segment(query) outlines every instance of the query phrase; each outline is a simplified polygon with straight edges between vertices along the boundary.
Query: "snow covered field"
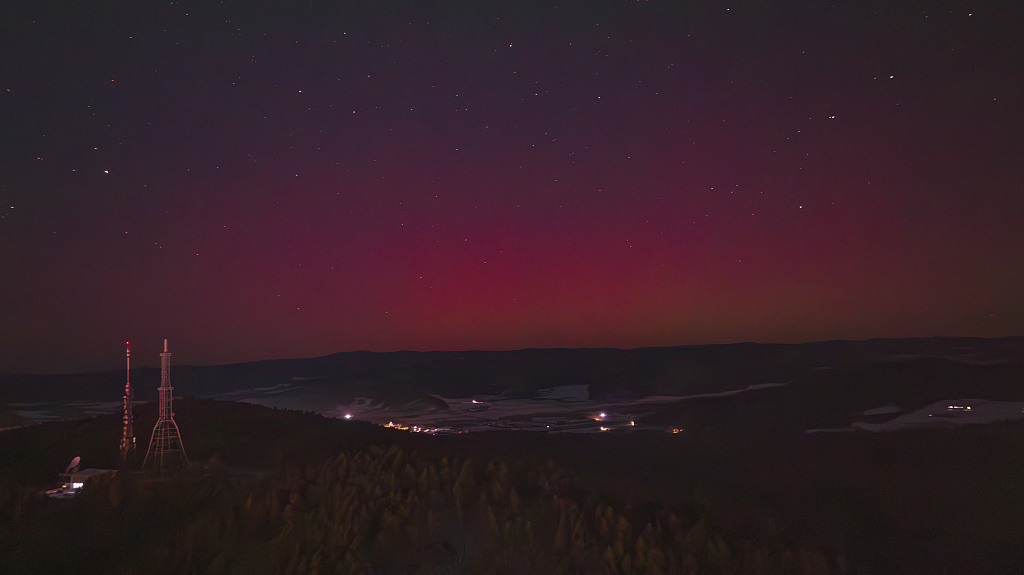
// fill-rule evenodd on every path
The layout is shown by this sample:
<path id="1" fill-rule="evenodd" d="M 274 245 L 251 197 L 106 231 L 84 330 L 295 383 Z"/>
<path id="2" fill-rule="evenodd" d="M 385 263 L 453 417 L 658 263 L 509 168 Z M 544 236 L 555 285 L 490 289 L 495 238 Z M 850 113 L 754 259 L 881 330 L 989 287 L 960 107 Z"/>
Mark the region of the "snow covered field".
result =
<path id="1" fill-rule="evenodd" d="M 1000 421 L 1024 418 L 1024 402 L 1015 402 L 993 401 L 981 399 L 940 400 L 920 410 L 897 417 L 885 423 L 875 423 L 857 422 L 852 425 L 856 428 L 876 432 L 893 431 L 901 429 L 929 427 L 955 427 L 967 424 L 985 424 Z"/>

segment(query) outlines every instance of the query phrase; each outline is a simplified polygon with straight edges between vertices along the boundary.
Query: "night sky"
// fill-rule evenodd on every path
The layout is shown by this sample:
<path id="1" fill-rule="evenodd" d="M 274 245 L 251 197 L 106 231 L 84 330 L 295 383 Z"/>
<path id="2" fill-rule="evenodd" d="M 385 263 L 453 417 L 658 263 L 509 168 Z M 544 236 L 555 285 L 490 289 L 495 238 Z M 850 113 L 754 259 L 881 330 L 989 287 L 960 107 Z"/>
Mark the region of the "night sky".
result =
<path id="1" fill-rule="evenodd" d="M 69 372 L 118 368 L 128 339 L 137 365 L 157 366 L 163 337 L 170 340 L 175 364 L 214 364 L 349 351 L 511 349 L 530 347 L 636 347 L 747 341 L 790 342 L 881 337 L 1024 335 L 1024 9 L 1020 2 L 752 2 L 748 1 L 408 2 L 74 2 L 7 0 L 0 13 L 0 371 Z"/>

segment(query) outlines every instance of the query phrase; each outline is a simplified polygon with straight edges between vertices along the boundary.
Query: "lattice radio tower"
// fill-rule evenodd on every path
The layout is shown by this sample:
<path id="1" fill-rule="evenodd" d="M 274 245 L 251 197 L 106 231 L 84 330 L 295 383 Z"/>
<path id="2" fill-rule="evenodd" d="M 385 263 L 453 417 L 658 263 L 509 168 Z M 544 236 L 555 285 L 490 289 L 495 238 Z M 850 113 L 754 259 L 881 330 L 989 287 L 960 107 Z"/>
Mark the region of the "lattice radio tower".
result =
<path id="1" fill-rule="evenodd" d="M 130 382 L 130 351 L 129 342 L 126 342 L 126 382 L 124 398 L 124 406 L 123 433 L 120 448 L 120 457 L 122 466 L 127 467 L 131 462 L 134 456 L 136 444 L 133 428 L 133 392 Z"/>
<path id="2" fill-rule="evenodd" d="M 164 350 L 161 354 L 161 384 L 159 388 L 159 417 L 154 429 L 143 466 L 144 469 L 152 456 L 153 469 L 158 472 L 188 461 L 180 436 L 179 428 L 173 418 L 172 395 L 173 389 L 170 384 L 169 370 L 171 353 L 167 352 L 167 340 L 164 339 Z"/>

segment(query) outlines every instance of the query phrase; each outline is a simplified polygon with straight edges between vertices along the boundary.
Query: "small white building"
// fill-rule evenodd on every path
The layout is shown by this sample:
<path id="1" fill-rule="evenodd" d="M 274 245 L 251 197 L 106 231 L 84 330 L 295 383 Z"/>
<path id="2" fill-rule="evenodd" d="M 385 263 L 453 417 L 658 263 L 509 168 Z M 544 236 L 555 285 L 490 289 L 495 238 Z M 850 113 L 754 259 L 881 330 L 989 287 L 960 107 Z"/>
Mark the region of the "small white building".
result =
<path id="1" fill-rule="evenodd" d="M 103 476 L 116 474 L 116 470 L 90 468 L 88 469 L 72 471 L 60 474 L 66 481 L 61 487 L 47 491 L 46 495 L 51 498 L 58 499 L 65 499 L 74 497 L 89 479 Z"/>

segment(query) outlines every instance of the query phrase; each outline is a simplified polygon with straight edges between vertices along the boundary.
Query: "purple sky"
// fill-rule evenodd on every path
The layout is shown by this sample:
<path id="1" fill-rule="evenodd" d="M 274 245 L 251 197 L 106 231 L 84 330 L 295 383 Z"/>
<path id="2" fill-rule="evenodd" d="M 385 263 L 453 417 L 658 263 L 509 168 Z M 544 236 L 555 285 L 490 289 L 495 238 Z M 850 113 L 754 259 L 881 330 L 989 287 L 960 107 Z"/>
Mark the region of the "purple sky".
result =
<path id="1" fill-rule="evenodd" d="M 124 340 L 132 340 L 139 365 L 157 365 L 162 338 L 170 339 L 176 363 L 211 364 L 358 350 L 513 349 L 527 347 L 634 347 L 745 341 L 786 342 L 880 337 L 1024 335 L 1024 10 L 1018 2 L 592 2 L 436 2 L 333 3 L 169 2 L 140 5 L 15 1 L 0 6 L 0 371 L 81 371 L 121 366 Z"/>

